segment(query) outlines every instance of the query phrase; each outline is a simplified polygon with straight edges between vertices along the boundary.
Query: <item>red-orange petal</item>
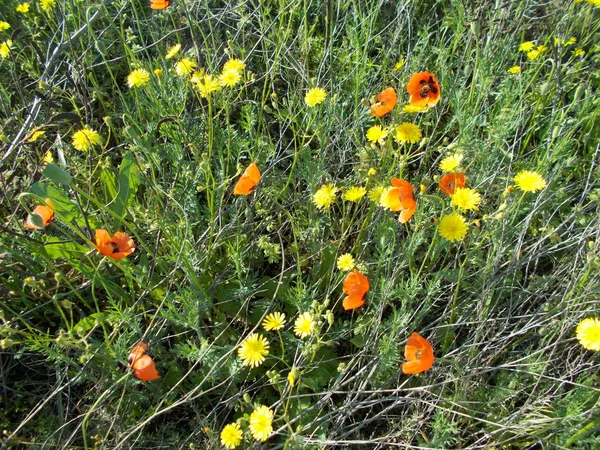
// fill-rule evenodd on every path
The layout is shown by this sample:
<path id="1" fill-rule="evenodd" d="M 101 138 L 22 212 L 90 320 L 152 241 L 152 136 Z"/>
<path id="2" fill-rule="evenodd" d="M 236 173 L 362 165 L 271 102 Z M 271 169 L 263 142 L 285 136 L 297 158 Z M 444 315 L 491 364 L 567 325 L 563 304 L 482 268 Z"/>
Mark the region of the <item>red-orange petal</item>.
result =
<path id="1" fill-rule="evenodd" d="M 367 277 L 362 274 L 356 269 L 347 275 L 343 285 L 343 292 L 349 296 L 363 296 L 369 291 L 370 285 Z"/>
<path id="2" fill-rule="evenodd" d="M 357 308 L 361 306 L 365 303 L 364 297 L 362 296 L 348 296 L 343 299 L 343 306 L 344 310 L 351 310 Z"/>
<path id="3" fill-rule="evenodd" d="M 146 355 L 142 355 L 141 357 L 137 358 L 131 366 L 134 372 L 134 376 L 139 379 L 143 381 L 152 381 L 156 379 L 160 378 L 155 366 L 155 363 L 150 356 Z"/>
<path id="4" fill-rule="evenodd" d="M 253 162 L 247 167 L 236 184 L 233 191 L 234 195 L 247 195 L 253 192 L 254 187 L 256 186 L 261 179 L 261 175 L 257 165 Z"/>
<path id="5" fill-rule="evenodd" d="M 150 9 L 160 10 L 164 9 L 169 6 L 170 0 L 151 0 Z"/>
<path id="6" fill-rule="evenodd" d="M 50 224 L 54 218 L 54 211 L 50 207 L 43 205 L 39 205 L 34 208 L 31 214 L 28 215 L 24 223 L 24 228 L 35 229 L 42 229 Z M 40 221 L 44 226 L 39 226 L 34 223 L 33 216 L 38 216 Z"/>
<path id="7" fill-rule="evenodd" d="M 418 334 L 418 333 L 414 332 L 409 336 L 405 349 L 405 356 L 408 362 L 402 364 L 402 369 L 405 374 L 414 374 L 423 372 L 430 369 L 433 365 L 434 361 L 433 349 L 429 341 Z"/>
<path id="8" fill-rule="evenodd" d="M 411 76 L 407 85 L 407 91 L 410 96 L 409 101 L 410 104 L 416 106 L 434 106 L 439 101 L 441 94 L 441 90 L 437 78 L 431 72 L 420 72 Z M 423 92 L 423 86 L 425 85 L 429 86 L 428 92 Z"/>
<path id="9" fill-rule="evenodd" d="M 131 254 L 135 249 L 135 244 L 133 240 L 123 232 L 117 232 L 111 237 L 105 229 L 97 229 L 95 232 L 95 243 L 98 250 L 102 255 L 107 256 L 113 259 L 121 259 Z"/>
<path id="10" fill-rule="evenodd" d="M 379 93 L 377 98 L 378 102 L 371 106 L 371 115 L 378 117 L 382 117 L 384 116 L 393 110 L 397 102 L 397 98 L 395 89 L 391 87 L 385 89 Z"/>
<path id="11" fill-rule="evenodd" d="M 459 172 L 457 173 L 447 173 L 442 176 L 439 182 L 439 187 L 445 194 L 449 195 L 453 195 L 455 190 L 457 187 L 464 188 L 465 186 L 465 175 Z"/>

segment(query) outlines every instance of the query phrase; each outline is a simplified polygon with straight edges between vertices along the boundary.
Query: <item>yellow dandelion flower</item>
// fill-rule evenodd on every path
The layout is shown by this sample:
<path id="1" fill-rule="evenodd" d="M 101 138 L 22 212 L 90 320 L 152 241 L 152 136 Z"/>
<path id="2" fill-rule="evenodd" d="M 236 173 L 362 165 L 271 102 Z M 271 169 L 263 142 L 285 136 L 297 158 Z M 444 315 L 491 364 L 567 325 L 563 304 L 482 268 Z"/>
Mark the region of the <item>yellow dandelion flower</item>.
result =
<path id="1" fill-rule="evenodd" d="M 239 71 L 232 69 L 224 70 L 222 74 L 220 75 L 219 80 L 220 85 L 223 86 L 233 87 L 238 84 L 241 80 L 241 75 Z"/>
<path id="2" fill-rule="evenodd" d="M 41 7 L 44 11 L 49 12 L 56 6 L 56 4 L 55 0 L 40 0 L 40 5 Z"/>
<path id="3" fill-rule="evenodd" d="M 525 41 L 527 42 L 522 42 L 519 47 L 518 50 L 522 52 L 528 52 L 532 50 L 535 46 L 535 44 L 531 41 Z"/>
<path id="4" fill-rule="evenodd" d="M 163 73 L 163 69 L 157 68 L 152 72 L 158 77 L 161 77 Z"/>
<path id="5" fill-rule="evenodd" d="M 37 130 L 32 133 L 32 134 L 27 140 L 26 142 L 31 143 L 36 141 L 42 136 L 45 134 L 45 131 L 41 130 Z"/>
<path id="6" fill-rule="evenodd" d="M 586 52 L 581 48 L 576 48 L 573 52 L 573 56 L 576 57 L 581 56 L 585 56 Z"/>
<path id="7" fill-rule="evenodd" d="M 513 74 L 517 74 L 521 73 L 521 67 L 519 66 L 512 66 L 512 67 L 508 69 L 508 72 Z"/>
<path id="8" fill-rule="evenodd" d="M 190 75 L 198 65 L 195 62 L 188 58 L 183 58 L 177 62 L 175 66 L 175 71 L 179 77 L 184 77 Z"/>
<path id="9" fill-rule="evenodd" d="M 367 140 L 373 144 L 377 144 L 383 145 L 385 139 L 389 133 L 388 129 L 385 128 L 379 125 L 371 126 L 367 131 L 366 136 Z"/>
<path id="10" fill-rule="evenodd" d="M 100 144 L 101 140 L 99 135 L 96 131 L 86 125 L 82 130 L 75 132 L 72 137 L 72 144 L 74 148 L 80 151 L 86 151 L 93 147 L 92 146 Z"/>
<path id="11" fill-rule="evenodd" d="M 379 186 L 371 189 L 368 193 L 368 197 L 371 201 L 375 203 L 379 203 L 383 193 L 385 191 L 385 187 L 383 186 Z"/>
<path id="12" fill-rule="evenodd" d="M 225 426 L 221 432 L 220 436 L 221 440 L 221 444 L 228 449 L 234 449 L 241 443 L 243 435 L 242 431 L 240 427 L 237 423 L 232 423 Z"/>
<path id="13" fill-rule="evenodd" d="M 382 189 L 380 196 L 377 202 L 378 202 L 379 206 L 380 206 L 385 209 L 391 209 L 390 198 L 389 194 L 392 188 L 393 187 L 389 186 Z"/>
<path id="14" fill-rule="evenodd" d="M 7 58 L 10 54 L 10 49 L 12 46 L 12 40 L 7 40 L 7 41 L 0 43 L 0 55 L 3 59 Z"/>
<path id="15" fill-rule="evenodd" d="M 28 13 L 30 8 L 30 3 L 25 2 L 20 4 L 16 7 L 16 11 L 24 14 Z"/>
<path id="16" fill-rule="evenodd" d="M 538 173 L 534 171 L 528 171 L 524 170 L 519 172 L 512 180 L 517 184 L 518 188 L 525 192 L 532 192 L 534 193 L 541 190 L 546 186 L 546 182 L 544 178 Z"/>
<path id="17" fill-rule="evenodd" d="M 404 58 L 401 58 L 395 65 L 392 70 L 393 72 L 398 71 L 402 69 L 404 67 L 405 63 L 406 62 Z"/>
<path id="18" fill-rule="evenodd" d="M 366 194 L 367 192 L 365 188 L 357 186 L 353 186 L 345 192 L 344 191 L 343 198 L 344 200 L 352 202 L 357 202 L 361 200 Z"/>
<path id="19" fill-rule="evenodd" d="M 0 32 L 7 30 L 11 27 L 9 23 L 4 21 L 0 21 Z"/>
<path id="20" fill-rule="evenodd" d="M 371 167 L 371 169 L 370 167 L 367 173 L 368 176 L 373 176 L 377 174 L 377 170 L 375 168 Z"/>
<path id="21" fill-rule="evenodd" d="M 441 161 L 439 166 L 441 171 L 445 173 L 455 172 L 460 168 L 464 155 L 460 153 L 456 153 L 446 157 Z"/>
<path id="22" fill-rule="evenodd" d="M 213 92 L 221 90 L 221 85 L 218 79 L 212 75 L 208 74 L 198 78 L 192 79 L 197 87 L 200 93 L 201 97 L 206 98 Z"/>
<path id="23" fill-rule="evenodd" d="M 421 131 L 418 125 L 408 122 L 404 122 L 397 126 L 396 130 L 395 141 L 402 143 L 416 143 L 420 141 L 421 137 Z"/>
<path id="24" fill-rule="evenodd" d="M 298 369 L 297 367 L 292 367 L 292 368 L 287 377 L 288 382 L 292 388 L 294 387 L 297 379 L 299 370 Z"/>
<path id="25" fill-rule="evenodd" d="M 165 59 L 170 59 L 176 56 L 180 51 L 182 47 L 180 43 L 178 43 L 169 48 L 165 56 Z"/>
<path id="26" fill-rule="evenodd" d="M 580 344 L 585 348 L 589 350 L 600 351 L 600 320 L 597 318 L 586 318 L 579 323 L 576 329 L 576 336 Z"/>
<path id="27" fill-rule="evenodd" d="M 304 100 L 309 107 L 313 107 L 323 102 L 326 98 L 327 94 L 325 90 L 318 87 L 316 87 L 309 90 L 306 94 Z"/>
<path id="28" fill-rule="evenodd" d="M 249 429 L 253 438 L 258 441 L 266 441 L 269 436 L 273 431 L 272 422 L 274 414 L 273 411 L 266 406 L 260 405 L 251 413 L 249 421 Z"/>
<path id="29" fill-rule="evenodd" d="M 423 112 L 428 110 L 428 106 L 422 106 L 407 104 L 402 109 L 403 112 L 410 113 L 418 113 Z"/>
<path id="30" fill-rule="evenodd" d="M 469 188 L 463 188 L 457 187 L 454 194 L 451 197 L 451 204 L 462 210 L 477 210 L 479 209 L 477 205 L 481 202 L 481 195 L 473 189 Z"/>
<path id="31" fill-rule="evenodd" d="M 275 312 L 270 314 L 266 316 L 262 323 L 262 325 L 266 331 L 275 331 L 279 330 L 284 327 L 286 323 L 285 314 L 279 312 Z"/>
<path id="32" fill-rule="evenodd" d="M 257 367 L 262 364 L 269 353 L 269 344 L 265 337 L 257 333 L 253 333 L 243 341 L 238 350 L 238 355 L 244 366 Z"/>
<path id="33" fill-rule="evenodd" d="M 318 209 L 328 209 L 335 200 L 338 189 L 332 184 L 328 184 L 322 186 L 319 190 L 314 193 L 312 201 L 316 205 Z"/>
<path id="34" fill-rule="evenodd" d="M 148 83 L 150 79 L 150 75 L 148 71 L 144 69 L 135 69 L 128 75 L 127 80 L 127 84 L 129 88 L 138 87 L 143 86 Z"/>
<path id="35" fill-rule="evenodd" d="M 438 229 L 441 236 L 445 239 L 449 241 L 459 241 L 463 239 L 466 235 L 468 228 L 465 218 L 459 214 L 451 214 L 443 217 L 440 221 L 438 225 Z"/>
<path id="36" fill-rule="evenodd" d="M 571 37 L 571 38 L 563 44 L 568 45 L 572 45 L 576 43 L 577 41 L 578 40 L 574 37 Z"/>
<path id="37" fill-rule="evenodd" d="M 600 0 L 585 0 L 589 3 L 597 6 L 600 6 Z"/>
<path id="38" fill-rule="evenodd" d="M 535 49 L 528 52 L 527 53 L 527 58 L 532 61 L 536 59 L 541 55 L 547 51 L 547 47 L 544 45 L 540 45 Z"/>
<path id="39" fill-rule="evenodd" d="M 315 324 L 313 316 L 310 312 L 304 312 L 295 320 L 294 327 L 294 332 L 298 337 L 303 338 L 310 336 L 314 331 Z"/>
<path id="40" fill-rule="evenodd" d="M 355 266 L 355 260 L 354 258 L 351 254 L 347 253 L 338 257 L 337 262 L 337 266 L 338 270 L 345 271 L 351 271 Z"/>
<path id="41" fill-rule="evenodd" d="M 234 70 L 238 72 L 242 72 L 245 69 L 246 65 L 244 62 L 239 59 L 234 58 L 229 60 L 224 64 L 223 68 L 223 72 L 225 72 L 229 70 Z"/>
<path id="42" fill-rule="evenodd" d="M 52 152 L 51 151 L 47 151 L 44 156 L 42 160 L 45 163 L 50 163 L 54 161 L 53 158 Z"/>

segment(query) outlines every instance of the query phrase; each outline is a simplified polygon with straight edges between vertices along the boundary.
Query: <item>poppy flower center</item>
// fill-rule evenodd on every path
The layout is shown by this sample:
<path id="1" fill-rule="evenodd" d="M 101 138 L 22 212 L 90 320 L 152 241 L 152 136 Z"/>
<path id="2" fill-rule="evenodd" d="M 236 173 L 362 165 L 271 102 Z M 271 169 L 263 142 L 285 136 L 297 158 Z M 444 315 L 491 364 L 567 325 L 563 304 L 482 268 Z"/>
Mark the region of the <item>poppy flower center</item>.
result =
<path id="1" fill-rule="evenodd" d="M 422 351 L 423 350 L 419 349 L 416 352 L 415 357 L 416 355 L 416 359 L 420 360 L 421 359 Z"/>
<path id="2" fill-rule="evenodd" d="M 421 86 L 420 95 L 423 99 L 424 98 L 428 96 L 429 92 L 432 92 L 433 94 L 437 94 L 438 90 L 433 79 L 433 77 L 429 77 L 429 81 L 425 80 L 421 80 L 420 83 Z"/>
<path id="3" fill-rule="evenodd" d="M 109 242 L 109 246 L 112 248 L 112 252 L 113 254 L 121 252 L 117 244 L 113 242 Z"/>

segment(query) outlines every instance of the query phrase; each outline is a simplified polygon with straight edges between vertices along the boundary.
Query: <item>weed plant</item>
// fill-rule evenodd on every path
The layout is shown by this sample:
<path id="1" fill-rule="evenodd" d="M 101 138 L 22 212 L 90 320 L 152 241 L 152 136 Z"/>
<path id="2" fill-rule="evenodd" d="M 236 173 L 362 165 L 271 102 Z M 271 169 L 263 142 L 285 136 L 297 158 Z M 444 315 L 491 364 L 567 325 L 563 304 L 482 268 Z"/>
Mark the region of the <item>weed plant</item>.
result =
<path id="1" fill-rule="evenodd" d="M 596 448 L 600 447 L 599 356 L 576 340 L 576 326 L 584 319 L 600 316 L 600 149 L 599 48 L 600 9 L 596 1 L 546 0 L 259 1 L 175 0 L 164 10 L 152 10 L 147 0 L 9 2 L 0 5 L 0 390 L 1 447 L 10 448 L 118 449 L 279 448 Z M 467 187 L 481 198 L 466 210 L 439 189 L 440 163 L 460 154 Z M 441 100 L 425 112 L 407 112 L 409 77 L 425 70 L 438 76 Z M 415 331 L 433 345 L 434 367 L 414 376 L 402 373 L 407 339 Z M 417 211 L 403 224 L 385 201 L 393 177 L 405 180 L 413 187 Z M 95 239 L 98 228 L 131 236 L 136 250 L 119 260 L 99 253 Z M 354 266 L 370 283 L 362 307 L 344 311 L 344 283 Z M 128 355 L 139 340 L 148 344 L 146 352 L 161 378 L 143 382 Z M 390 114 L 374 118 L 368 105 L 388 86 L 396 89 L 398 103 Z M 248 195 L 233 195 L 234 186 L 252 161 L 261 171 L 260 181 Z M 540 189 L 525 193 L 514 177 L 525 170 L 541 177 Z M 31 213 L 50 198 L 54 220 L 44 227 L 39 216 Z M 458 214 L 465 220 L 451 240 L 443 224 L 444 218 Z M 272 313 L 285 314 L 285 325 L 267 332 L 262 322 Z M 421 136 L 404 138 L 396 132 L 403 122 L 416 125 Z M 376 124 L 389 134 L 371 143 L 366 132 Z M 239 60 L 235 74 L 222 70 L 230 60 Z"/>

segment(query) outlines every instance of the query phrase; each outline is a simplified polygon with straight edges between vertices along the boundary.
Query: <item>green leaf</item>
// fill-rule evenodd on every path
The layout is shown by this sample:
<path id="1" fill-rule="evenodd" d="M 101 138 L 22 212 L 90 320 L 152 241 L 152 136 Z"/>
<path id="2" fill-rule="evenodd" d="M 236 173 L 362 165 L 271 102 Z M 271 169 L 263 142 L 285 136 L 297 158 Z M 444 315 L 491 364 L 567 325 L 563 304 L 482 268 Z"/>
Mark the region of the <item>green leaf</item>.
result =
<path id="1" fill-rule="evenodd" d="M 54 206 L 54 210 L 66 223 L 75 220 L 79 223 L 82 218 L 75 204 L 73 204 L 70 200 L 62 191 L 42 182 L 31 185 L 30 192 L 43 199 L 50 198 Z"/>
<path id="2" fill-rule="evenodd" d="M 118 218 L 115 218 L 113 225 L 113 229 L 119 229 L 121 221 L 126 215 L 128 205 L 135 194 L 139 183 L 139 170 L 133 157 L 130 151 L 124 157 L 121 164 L 119 174 L 119 189 L 114 200 L 111 204 L 111 209 Z"/>
<path id="3" fill-rule="evenodd" d="M 91 330 L 95 328 L 101 324 L 105 320 L 104 313 L 98 312 L 99 313 L 94 313 L 84 318 L 75 325 L 73 329 L 78 336 L 83 336 Z"/>
<path id="4" fill-rule="evenodd" d="M 50 258 L 55 259 L 60 258 L 64 258 L 68 260 L 73 259 L 78 259 L 90 249 L 88 247 L 72 241 L 62 241 L 56 237 L 49 237 L 44 246 L 40 248 L 40 251 L 46 254 Z"/>
<path id="5" fill-rule="evenodd" d="M 43 173 L 44 176 L 59 184 L 70 185 L 72 181 L 71 175 L 65 170 L 53 163 L 49 163 L 44 170 Z"/>

